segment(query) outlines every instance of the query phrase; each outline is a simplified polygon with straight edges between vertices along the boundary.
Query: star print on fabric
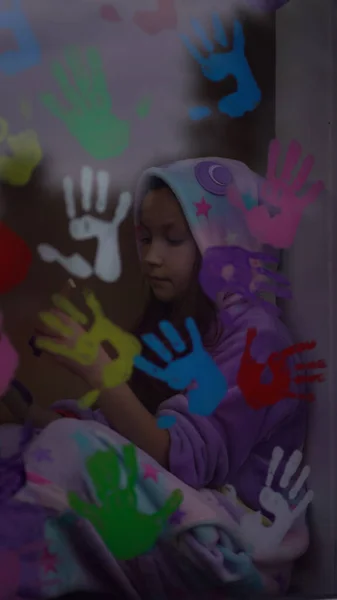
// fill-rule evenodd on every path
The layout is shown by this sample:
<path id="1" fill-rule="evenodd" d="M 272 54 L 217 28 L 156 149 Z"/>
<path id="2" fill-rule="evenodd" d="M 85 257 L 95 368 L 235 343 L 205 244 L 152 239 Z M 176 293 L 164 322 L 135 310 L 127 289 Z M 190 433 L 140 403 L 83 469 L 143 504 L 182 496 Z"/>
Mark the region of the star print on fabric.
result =
<path id="1" fill-rule="evenodd" d="M 157 478 L 158 472 L 156 468 L 149 464 L 144 466 L 144 470 L 143 477 L 145 479 L 149 478 L 155 480 L 153 481 L 157 482 Z"/>
<path id="2" fill-rule="evenodd" d="M 185 512 L 179 509 L 173 513 L 169 519 L 169 523 L 172 525 L 180 525 L 182 521 L 186 514 Z"/>
<path id="3" fill-rule="evenodd" d="M 56 573 L 57 571 L 56 563 L 57 559 L 57 555 L 50 553 L 47 546 L 46 545 L 43 552 L 42 561 L 43 567 L 45 573 L 52 572 Z"/>
<path id="4" fill-rule="evenodd" d="M 197 210 L 196 216 L 202 216 L 202 215 L 206 216 L 207 219 L 208 217 L 208 213 L 212 206 L 206 202 L 205 198 L 203 197 L 201 201 L 197 203 L 196 202 L 192 203 L 196 206 Z"/>
<path id="5" fill-rule="evenodd" d="M 39 447 L 34 452 L 34 456 L 38 463 L 39 462 L 53 462 L 53 460 L 51 456 L 51 450 Z"/>

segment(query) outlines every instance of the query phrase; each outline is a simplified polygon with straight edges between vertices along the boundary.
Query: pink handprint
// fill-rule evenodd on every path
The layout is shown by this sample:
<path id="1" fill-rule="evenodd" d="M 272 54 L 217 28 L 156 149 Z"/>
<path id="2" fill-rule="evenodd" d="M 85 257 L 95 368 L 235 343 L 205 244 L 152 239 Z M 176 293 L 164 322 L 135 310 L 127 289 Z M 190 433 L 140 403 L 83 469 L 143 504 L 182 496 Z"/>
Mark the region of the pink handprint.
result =
<path id="1" fill-rule="evenodd" d="M 276 248 L 289 248 L 293 242 L 304 210 L 307 206 L 315 201 L 324 188 L 324 184 L 321 180 L 314 183 L 300 195 L 297 194 L 306 186 L 315 161 L 313 155 L 308 155 L 303 161 L 298 172 L 291 181 L 293 172 L 300 160 L 302 148 L 298 141 L 293 140 L 290 144 L 287 152 L 283 169 L 279 177 L 275 174 L 279 157 L 281 144 L 277 139 L 271 141 L 269 149 L 267 175 L 261 187 L 259 196 L 263 204 L 257 205 L 250 209 L 246 208 L 243 198 L 237 188 L 232 184 L 227 189 L 227 196 L 232 205 L 239 207 L 245 216 L 247 224 L 252 235 L 262 244 L 267 244 Z M 277 214 L 270 215 L 270 207 L 278 210 Z"/>
<path id="2" fill-rule="evenodd" d="M 175 0 L 157 0 L 157 6 L 156 10 L 141 10 L 136 12 L 133 19 L 134 23 L 148 35 L 155 35 L 166 29 L 175 29 L 177 25 L 177 14 L 175 6 Z"/>

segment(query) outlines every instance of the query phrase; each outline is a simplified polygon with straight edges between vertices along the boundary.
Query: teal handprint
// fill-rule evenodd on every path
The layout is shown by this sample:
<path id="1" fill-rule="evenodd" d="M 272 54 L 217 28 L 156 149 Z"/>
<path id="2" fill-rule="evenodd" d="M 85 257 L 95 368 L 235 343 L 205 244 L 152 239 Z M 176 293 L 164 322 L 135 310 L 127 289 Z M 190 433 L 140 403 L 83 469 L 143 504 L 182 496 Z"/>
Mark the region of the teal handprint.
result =
<path id="1" fill-rule="evenodd" d="M 65 53 L 65 63 L 69 70 L 71 78 L 68 78 L 66 71 L 59 62 L 54 62 L 52 66 L 53 75 L 63 94 L 69 108 L 63 108 L 59 103 L 54 94 L 43 94 L 40 99 L 53 115 L 63 121 L 69 131 L 92 157 L 99 160 L 120 156 L 128 147 L 130 135 L 130 124 L 128 120 L 118 118 L 112 111 L 112 102 L 109 92 L 100 54 L 96 48 L 87 48 L 86 53 L 86 63 L 81 58 L 78 48 L 70 48 Z M 140 118 L 145 117 L 149 111 L 149 99 L 145 98 L 134 108 Z"/>
<path id="2" fill-rule="evenodd" d="M 99 451 L 87 459 L 86 463 L 89 474 L 95 487 L 97 498 L 101 505 L 89 504 L 81 500 L 76 493 L 70 492 L 68 496 L 69 505 L 76 513 L 90 521 L 95 528 L 114 557 L 120 560 L 129 560 L 150 550 L 154 545 L 172 514 L 177 511 L 183 500 L 183 493 L 179 490 L 174 490 L 162 508 L 152 515 L 142 513 L 137 510 L 137 498 L 135 488 L 138 478 L 138 468 L 135 445 L 129 444 L 123 447 L 123 461 L 127 476 L 126 488 L 120 488 L 120 468 L 118 456 L 114 448 L 104 451 Z"/>

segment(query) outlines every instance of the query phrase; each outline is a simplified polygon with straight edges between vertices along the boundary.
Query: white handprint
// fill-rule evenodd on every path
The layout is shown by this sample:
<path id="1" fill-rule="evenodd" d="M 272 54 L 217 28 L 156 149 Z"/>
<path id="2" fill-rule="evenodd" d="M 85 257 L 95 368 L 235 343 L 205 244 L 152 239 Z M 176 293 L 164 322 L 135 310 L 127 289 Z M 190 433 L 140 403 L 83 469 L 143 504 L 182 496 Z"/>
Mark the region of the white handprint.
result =
<path id="1" fill-rule="evenodd" d="M 118 232 L 119 226 L 126 217 L 132 202 L 131 194 L 127 192 L 122 192 L 119 197 L 117 207 L 112 221 L 106 221 L 89 214 L 92 209 L 93 185 L 94 181 L 93 170 L 89 167 L 83 167 L 81 173 L 81 205 L 84 215 L 76 218 L 76 207 L 74 191 L 74 184 L 72 178 L 68 176 L 63 179 L 64 196 L 67 215 L 69 219 L 69 233 L 74 240 L 79 241 L 97 238 L 97 251 L 93 266 L 80 255 L 76 253 L 68 257 L 64 256 L 56 249 L 48 244 L 40 244 L 37 249 L 41 259 L 47 262 L 57 262 L 62 266 L 72 275 L 84 279 L 94 274 L 103 281 L 107 283 L 115 282 L 121 274 L 121 261 L 118 242 Z M 97 198 L 95 207 L 96 213 L 103 214 L 107 207 L 109 180 L 109 174 L 104 171 L 98 171 L 96 178 L 97 182 Z"/>
<path id="2" fill-rule="evenodd" d="M 276 471 L 284 455 L 284 451 L 279 447 L 275 447 L 273 451 L 264 488 L 260 491 L 259 500 L 262 508 L 276 517 L 273 522 L 268 528 L 262 524 L 262 516 L 260 511 L 247 514 L 240 520 L 239 534 L 246 548 L 253 547 L 253 554 L 256 559 L 265 557 L 273 552 L 280 544 L 297 518 L 304 512 L 313 499 L 313 491 L 309 490 L 293 509 L 280 492 L 275 492 L 271 487 Z M 297 471 L 302 460 L 302 453 L 296 449 L 287 462 L 279 484 L 283 490 L 289 487 L 291 479 Z M 301 471 L 297 480 L 288 491 L 288 497 L 290 501 L 294 501 L 303 489 L 310 472 L 310 466 L 305 466 Z"/>

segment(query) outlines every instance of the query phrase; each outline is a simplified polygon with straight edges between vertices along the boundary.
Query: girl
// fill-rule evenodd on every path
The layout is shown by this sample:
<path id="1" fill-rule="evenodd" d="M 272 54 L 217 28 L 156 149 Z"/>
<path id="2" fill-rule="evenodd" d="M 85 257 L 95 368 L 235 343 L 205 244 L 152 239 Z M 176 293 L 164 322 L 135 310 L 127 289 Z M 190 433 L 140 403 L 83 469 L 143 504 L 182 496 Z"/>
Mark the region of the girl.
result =
<path id="1" fill-rule="evenodd" d="M 158 323 L 165 319 L 174 325 L 185 342 L 187 354 L 193 349 L 185 328 L 185 317 L 193 317 L 201 335 L 203 344 L 227 380 L 228 392 L 211 416 L 191 414 L 186 391 L 178 394 L 136 368 L 130 381 L 116 388 L 103 390 L 98 401 L 98 410 L 80 410 L 75 401 L 60 401 L 52 407 L 56 423 L 47 426 L 36 440 L 55 452 L 52 465 L 38 464 L 31 448 L 27 454 L 27 466 L 66 490 L 78 488 L 83 499 L 83 486 L 79 482 L 82 470 L 73 464 L 75 449 L 67 442 L 82 420 L 88 421 L 83 429 L 88 432 L 94 421 L 109 428 L 115 440 L 121 435 L 138 448 L 138 455 L 152 457 L 166 477 L 177 477 L 183 487 L 185 499 L 191 493 L 185 485 L 201 491 L 203 505 L 219 506 L 213 510 L 231 510 L 231 518 L 237 519 L 253 510 L 261 510 L 259 496 L 266 483 L 269 465 L 275 446 L 282 450 L 278 476 L 271 487 L 278 490 L 277 483 L 294 451 L 302 449 L 304 443 L 307 413 L 307 404 L 292 397 L 258 410 L 249 407 L 236 382 L 248 328 L 257 328 L 257 334 L 250 352 L 257 362 L 265 363 L 270 355 L 291 345 L 290 335 L 283 323 L 261 305 L 251 303 L 241 294 L 229 294 L 220 305 L 232 322 L 230 327 L 223 326 L 218 308 L 201 288 L 198 277 L 203 255 L 209 247 L 230 245 L 254 251 L 263 250 L 248 232 L 240 211 L 225 200 L 226 186 L 235 185 L 240 192 L 258 198 L 259 178 L 244 165 L 236 161 L 214 158 L 186 160 L 145 171 L 138 185 L 134 206 L 136 233 L 142 271 L 150 289 L 147 310 L 137 329 L 137 335 L 159 333 Z M 171 581 L 179 574 L 180 588 L 195 595 L 200 585 L 200 572 L 206 570 L 203 561 L 197 563 L 197 585 L 195 571 L 186 578 L 180 571 L 180 559 L 158 543 L 153 553 L 136 558 L 137 569 L 128 567 L 128 561 L 117 563 L 140 597 L 149 593 L 147 577 L 141 574 L 143 566 L 150 570 L 157 594 L 150 597 L 168 597 L 177 592 Z M 273 562 L 259 569 L 261 589 L 284 592 L 288 582 L 292 560 L 305 551 L 307 544 L 306 529 L 303 520 L 293 552 L 289 547 L 273 555 Z M 102 388 L 102 369 L 112 359 L 102 346 L 93 366 L 84 367 L 69 359 L 54 357 L 85 380 L 89 388 Z M 53 314 L 75 332 L 72 339 L 42 326 L 38 330 L 40 348 L 44 348 L 43 341 L 51 338 L 66 346 L 73 346 L 75 338 L 84 332 L 82 326 L 57 309 L 52 309 Z M 215 544 L 216 552 L 225 545 L 216 559 L 211 557 L 213 582 L 207 577 L 206 590 L 215 590 L 233 580 L 219 573 L 226 562 L 228 547 L 218 540 Z M 156 417 L 173 415 L 176 423 L 169 429 L 158 428 Z M 142 354 L 158 366 L 159 356 L 144 349 Z M 245 579 L 234 561 L 231 568 L 239 580 Z M 59 418 L 62 414 L 75 417 L 78 421 Z M 281 585 L 278 559 L 283 563 Z M 264 517 L 270 518 L 271 514 L 264 510 Z M 261 563 L 269 560 L 267 552 Z M 173 352 L 174 360 L 182 355 Z M 295 384 L 291 391 L 300 392 Z"/>

